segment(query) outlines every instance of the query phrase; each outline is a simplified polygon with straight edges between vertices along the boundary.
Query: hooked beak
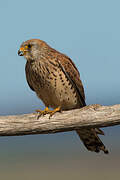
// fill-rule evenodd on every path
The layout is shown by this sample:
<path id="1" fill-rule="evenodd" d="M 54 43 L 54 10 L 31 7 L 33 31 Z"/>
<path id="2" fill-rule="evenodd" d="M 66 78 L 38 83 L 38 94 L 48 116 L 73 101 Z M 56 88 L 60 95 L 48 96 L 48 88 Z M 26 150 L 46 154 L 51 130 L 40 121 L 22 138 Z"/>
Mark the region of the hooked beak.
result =
<path id="1" fill-rule="evenodd" d="M 24 54 L 24 49 L 22 48 L 21 47 L 18 51 L 18 55 L 21 56 L 25 55 Z"/>

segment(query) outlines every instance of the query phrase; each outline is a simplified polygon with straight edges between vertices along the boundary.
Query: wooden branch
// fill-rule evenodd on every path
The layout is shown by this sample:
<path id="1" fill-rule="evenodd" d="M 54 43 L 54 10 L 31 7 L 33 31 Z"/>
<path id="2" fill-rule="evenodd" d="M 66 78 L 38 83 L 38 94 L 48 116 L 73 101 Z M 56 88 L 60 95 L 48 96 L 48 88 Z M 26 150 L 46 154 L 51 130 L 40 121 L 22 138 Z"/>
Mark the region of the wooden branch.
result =
<path id="1" fill-rule="evenodd" d="M 120 105 L 108 106 L 94 105 L 90 105 L 83 108 L 67 111 L 65 111 L 61 113 L 57 113 L 52 117 L 49 120 L 49 115 L 46 115 L 37 119 L 37 116 L 34 114 L 14 115 L 10 116 L 0 116 L 0 136 L 8 136 L 23 135 L 36 134 L 53 133 L 66 131 L 70 131 L 82 128 L 100 127 L 104 127 L 118 125 L 120 124 Z"/>

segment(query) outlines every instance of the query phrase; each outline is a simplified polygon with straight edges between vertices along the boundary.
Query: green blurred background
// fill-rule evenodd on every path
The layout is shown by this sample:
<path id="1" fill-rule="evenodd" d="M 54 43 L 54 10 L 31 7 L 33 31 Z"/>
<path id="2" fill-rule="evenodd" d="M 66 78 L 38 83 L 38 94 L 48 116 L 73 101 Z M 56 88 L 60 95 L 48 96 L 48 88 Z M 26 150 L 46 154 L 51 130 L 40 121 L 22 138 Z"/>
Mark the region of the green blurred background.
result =
<path id="1" fill-rule="evenodd" d="M 0 115 L 19 114 L 32 112 L 36 109 L 41 108 L 45 108 L 43 104 L 29 88 L 26 82 L 24 69 L 25 65 L 25 59 L 17 56 L 17 52 L 21 43 L 26 40 L 32 38 L 39 38 L 45 41 L 54 48 L 70 56 L 74 61 L 80 72 L 85 89 L 86 99 L 87 104 L 98 103 L 104 105 L 110 105 L 120 103 L 120 80 L 119 82 L 120 66 L 120 1 L 114 0 L 90 0 L 70 0 L 72 1 L 64 0 L 59 1 L 57 0 L 37 0 L 31 1 L 5 0 L 0 2 L 0 75 Z M 88 180 L 98 179 L 96 180 L 107 179 L 111 180 L 120 178 L 120 169 L 119 165 L 120 157 L 120 145 L 119 140 L 120 132 L 120 126 L 104 128 L 105 134 L 101 138 L 110 152 L 109 155 L 104 155 L 102 152 L 98 154 L 87 151 L 81 142 L 75 132 L 62 133 L 51 135 L 41 135 L 14 137 L 0 137 L 0 179 L 5 180 L 30 180 L 47 179 L 51 180 L 62 179 L 70 180 L 77 179 Z"/>

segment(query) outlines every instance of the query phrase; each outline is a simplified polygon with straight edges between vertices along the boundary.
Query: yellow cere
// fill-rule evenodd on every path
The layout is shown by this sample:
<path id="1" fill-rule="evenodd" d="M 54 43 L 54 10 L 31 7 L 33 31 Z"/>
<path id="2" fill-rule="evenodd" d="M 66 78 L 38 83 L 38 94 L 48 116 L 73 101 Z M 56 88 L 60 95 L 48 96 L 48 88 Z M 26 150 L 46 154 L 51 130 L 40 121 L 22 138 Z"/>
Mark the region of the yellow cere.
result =
<path id="1" fill-rule="evenodd" d="M 24 52 L 28 51 L 28 46 L 27 45 L 25 46 L 20 48 L 20 51 Z"/>
<path id="2" fill-rule="evenodd" d="M 21 46 L 20 51 L 24 51 L 24 48 L 22 47 Z"/>

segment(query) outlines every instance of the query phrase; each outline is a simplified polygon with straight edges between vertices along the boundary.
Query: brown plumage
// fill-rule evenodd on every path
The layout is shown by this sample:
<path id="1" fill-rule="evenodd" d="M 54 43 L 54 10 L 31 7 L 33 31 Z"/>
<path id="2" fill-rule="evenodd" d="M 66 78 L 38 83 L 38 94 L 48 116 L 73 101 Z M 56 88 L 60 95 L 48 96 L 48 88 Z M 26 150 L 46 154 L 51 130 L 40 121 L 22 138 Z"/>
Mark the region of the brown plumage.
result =
<path id="1" fill-rule="evenodd" d="M 42 41 L 38 39 L 32 39 L 25 42 L 23 42 L 18 52 L 19 55 L 25 57 L 27 61 L 25 70 L 26 72 L 26 78 L 29 85 L 32 90 L 36 92 L 37 96 L 42 100 L 46 107 L 50 107 L 55 108 L 60 107 L 61 110 L 68 110 L 78 108 L 80 108 L 86 105 L 85 102 L 84 88 L 80 79 L 80 75 L 75 65 L 71 59 L 67 56 L 59 52 L 52 48 L 43 41 Z M 97 134 L 105 134 L 99 129 L 93 129 L 95 128 L 87 129 L 83 128 L 82 130 L 77 130 L 77 133 L 84 144 L 88 150 L 98 152 L 101 150 L 105 152 L 103 153 L 108 153 L 108 151 L 100 139 Z"/>

